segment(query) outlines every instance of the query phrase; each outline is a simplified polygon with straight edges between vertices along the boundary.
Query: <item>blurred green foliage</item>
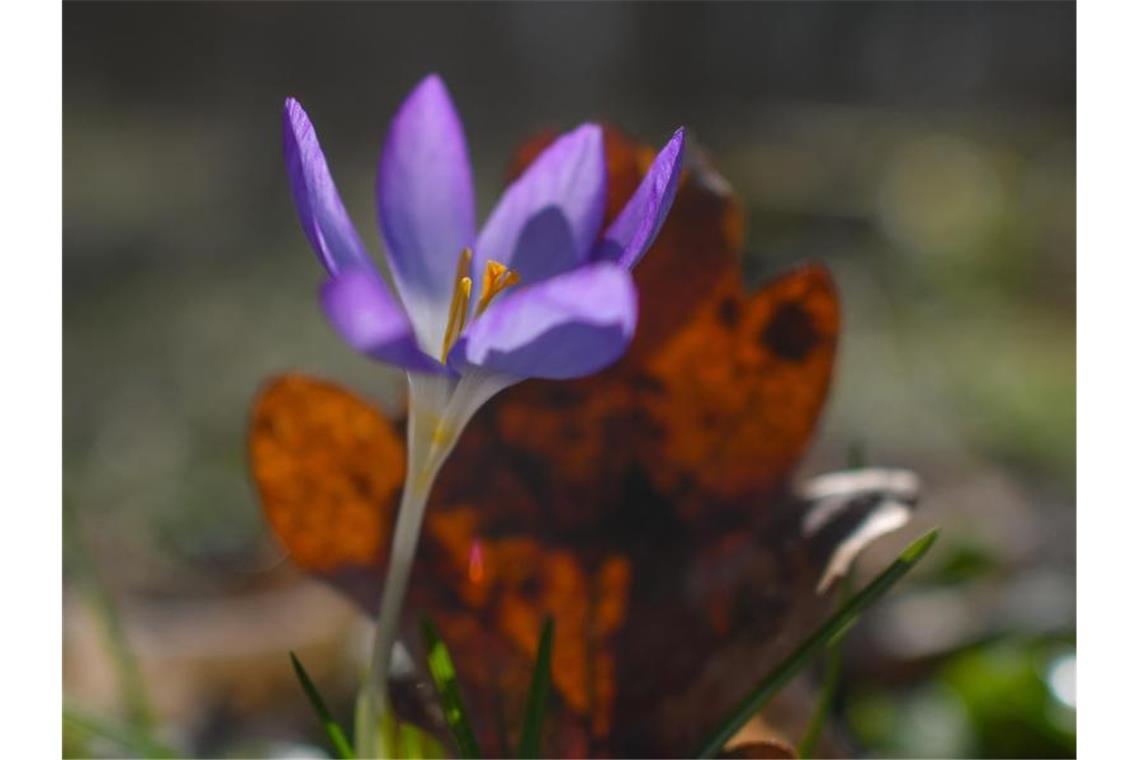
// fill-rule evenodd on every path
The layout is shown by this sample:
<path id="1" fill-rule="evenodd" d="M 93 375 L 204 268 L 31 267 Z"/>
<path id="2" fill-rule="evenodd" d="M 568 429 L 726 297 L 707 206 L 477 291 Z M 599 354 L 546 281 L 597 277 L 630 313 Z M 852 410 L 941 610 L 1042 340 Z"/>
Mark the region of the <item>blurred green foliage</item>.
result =
<path id="1" fill-rule="evenodd" d="M 853 697 L 846 716 L 857 741 L 874 748 L 874 754 L 891 757 L 1075 757 L 1075 709 L 1057 696 L 1057 687 L 1050 683 L 1053 667 L 1073 653 L 1071 642 L 1010 639 L 974 646 L 948 659 L 929 679 L 913 687 L 900 690 L 862 688 Z"/>

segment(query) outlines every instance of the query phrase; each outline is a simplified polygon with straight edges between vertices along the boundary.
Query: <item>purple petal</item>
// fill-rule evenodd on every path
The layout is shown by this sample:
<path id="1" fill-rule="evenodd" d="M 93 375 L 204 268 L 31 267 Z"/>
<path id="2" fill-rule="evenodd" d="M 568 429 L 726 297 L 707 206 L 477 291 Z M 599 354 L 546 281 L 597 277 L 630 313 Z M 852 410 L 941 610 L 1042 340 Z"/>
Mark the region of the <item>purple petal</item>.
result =
<path id="1" fill-rule="evenodd" d="M 362 265 L 371 267 L 372 263 L 353 224 L 349 218 L 335 186 L 312 124 L 299 102 L 289 97 L 285 103 L 283 118 L 283 137 L 285 158 L 295 204 L 305 233 L 321 261 L 330 274 L 335 275 L 342 270 Z"/>
<path id="2" fill-rule="evenodd" d="M 472 173 L 462 124 L 443 81 L 434 73 L 423 80 L 408 96 L 393 119 L 380 159 L 377 186 L 379 219 L 396 285 L 425 345 L 435 345 L 442 342 L 458 257 L 463 248 L 471 245 L 475 236 L 475 209 Z"/>
<path id="3" fill-rule="evenodd" d="M 659 153 L 634 194 L 607 230 L 595 250 L 594 259 L 614 261 L 627 268 L 632 268 L 654 241 L 674 200 L 683 163 L 685 133 L 683 128 L 676 131 L 670 140 Z"/>
<path id="4" fill-rule="evenodd" d="M 534 284 L 584 263 L 595 241 L 603 219 L 605 199 L 605 162 L 601 128 L 593 124 L 586 124 L 554 141 L 527 169 L 522 176 L 509 186 L 484 225 L 476 244 L 473 274 L 478 284 L 487 260 L 496 260 L 516 270 L 525 284 Z"/>
<path id="5" fill-rule="evenodd" d="M 395 301 L 384 283 L 375 272 L 358 268 L 331 278 L 321 288 L 321 301 L 325 314 L 334 328 L 350 346 L 359 352 L 374 358 L 412 371 L 433 372 L 444 371 L 441 364 L 419 350 L 409 319 L 399 304 Z"/>
<path id="6" fill-rule="evenodd" d="M 485 313 L 472 324 L 452 353 L 459 361 L 510 376 L 565 379 L 583 376 L 602 369 L 621 357 L 633 336 L 637 319 L 637 294 L 631 275 L 623 268 L 607 261 L 588 265 L 500 296 Z"/>

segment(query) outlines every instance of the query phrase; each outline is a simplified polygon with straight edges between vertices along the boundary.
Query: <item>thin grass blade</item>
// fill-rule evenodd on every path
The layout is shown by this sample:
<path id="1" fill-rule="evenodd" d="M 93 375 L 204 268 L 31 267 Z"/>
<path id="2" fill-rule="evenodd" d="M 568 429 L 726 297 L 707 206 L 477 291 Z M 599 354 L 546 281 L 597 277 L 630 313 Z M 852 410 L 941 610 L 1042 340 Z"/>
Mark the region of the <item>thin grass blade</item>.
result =
<path id="1" fill-rule="evenodd" d="M 432 734 L 411 723 L 399 720 L 390 709 L 377 718 L 379 743 L 378 747 L 367 750 L 358 747 L 357 754 L 361 757 L 376 757 L 391 758 L 395 760 L 442 760 L 449 757 L 447 748 Z"/>
<path id="2" fill-rule="evenodd" d="M 427 655 L 428 666 L 442 704 L 445 718 L 462 758 L 480 758 L 481 753 L 469 720 L 467 711 L 462 699 L 455 669 L 450 655 L 434 625 L 426 619 L 420 622 Z"/>
<path id="3" fill-rule="evenodd" d="M 838 690 L 842 667 L 844 633 L 835 635 L 826 648 L 825 657 L 825 673 L 817 702 L 797 749 L 797 753 L 801 760 L 809 760 L 814 754 L 823 730 L 832 711 L 835 698 Z M 855 592 L 855 573 L 853 567 L 843 579 L 839 606 L 845 605 Z"/>
<path id="4" fill-rule="evenodd" d="M 294 653 L 290 651 L 290 656 L 294 670 L 310 703 L 317 715 L 338 757 L 345 759 L 356 758 L 345 733 L 341 727 L 333 718 L 317 689 L 298 658 Z"/>
<path id="5" fill-rule="evenodd" d="M 759 710 L 803 667 L 810 662 L 815 653 L 841 636 L 854 624 L 865 609 L 880 598 L 918 563 L 938 538 L 938 530 L 932 530 L 914 542 L 889 566 L 865 587 L 853 596 L 759 683 L 729 714 L 726 718 L 691 755 L 698 758 L 711 758 L 717 755 L 723 747 L 747 722 Z"/>
<path id="6" fill-rule="evenodd" d="M 809 760 L 813 757 L 824 727 L 830 714 L 838 687 L 842 664 L 842 634 L 832 644 L 827 647 L 825 673 L 818 700 L 797 749 L 798 758 Z"/>
<path id="7" fill-rule="evenodd" d="M 551 681 L 550 662 L 553 642 L 554 620 L 547 616 L 542 629 L 534 669 L 525 707 L 524 720 L 518 751 L 518 757 L 532 759 L 541 757 L 541 745 L 542 729 Z"/>
<path id="8" fill-rule="evenodd" d="M 70 729 L 86 736 L 95 737 L 111 742 L 126 753 L 134 756 L 150 758 L 176 758 L 180 755 L 173 749 L 156 741 L 147 733 L 140 732 L 131 727 L 126 727 L 87 713 L 81 712 L 66 706 L 63 711 L 63 721 L 65 730 Z"/>
<path id="9" fill-rule="evenodd" d="M 100 575 L 81 534 L 74 500 L 65 499 L 63 505 L 65 562 L 70 566 L 75 584 L 89 599 L 102 624 L 106 644 L 119 681 L 118 685 L 128 721 L 134 733 L 149 737 L 154 729 L 150 702 L 136 657 L 129 643 L 118 604 Z"/>
<path id="10" fill-rule="evenodd" d="M 400 722 L 398 728 L 398 756 L 407 760 L 441 760 L 449 756 L 446 748 L 432 735 L 409 723 Z"/>

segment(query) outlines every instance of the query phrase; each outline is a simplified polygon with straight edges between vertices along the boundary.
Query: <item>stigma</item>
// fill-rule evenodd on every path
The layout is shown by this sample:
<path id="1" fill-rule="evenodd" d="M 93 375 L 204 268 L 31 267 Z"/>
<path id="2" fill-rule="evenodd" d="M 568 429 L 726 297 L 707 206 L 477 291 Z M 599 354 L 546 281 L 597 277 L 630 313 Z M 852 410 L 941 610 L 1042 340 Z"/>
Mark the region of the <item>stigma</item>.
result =
<path id="1" fill-rule="evenodd" d="M 483 276 L 480 298 L 476 306 L 475 315 L 479 316 L 485 311 L 492 299 L 505 289 L 518 283 L 520 278 L 517 272 L 496 261 L 492 260 L 487 262 Z"/>
<path id="2" fill-rule="evenodd" d="M 470 271 L 473 253 L 470 247 L 465 247 L 459 254 L 446 327 L 440 358 L 441 363 L 446 364 L 449 353 L 463 331 L 467 322 L 472 286 Z M 480 296 L 475 308 L 475 317 L 480 316 L 498 294 L 520 281 L 519 274 L 498 261 L 490 260 L 485 267 L 481 285 Z"/>

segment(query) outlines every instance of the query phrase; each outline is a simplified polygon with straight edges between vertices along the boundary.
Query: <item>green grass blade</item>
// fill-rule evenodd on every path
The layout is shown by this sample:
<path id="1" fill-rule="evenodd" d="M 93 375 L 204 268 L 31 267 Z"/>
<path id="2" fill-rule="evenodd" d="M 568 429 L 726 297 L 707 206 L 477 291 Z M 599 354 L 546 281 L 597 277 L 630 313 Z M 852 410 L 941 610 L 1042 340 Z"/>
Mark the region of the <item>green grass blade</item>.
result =
<path id="1" fill-rule="evenodd" d="M 291 651 L 290 656 L 295 673 L 309 701 L 317 715 L 338 757 L 346 759 L 354 759 L 355 755 L 343 730 L 333 718 L 314 684 L 296 655 Z"/>
<path id="2" fill-rule="evenodd" d="M 152 739 L 149 734 L 136 730 L 132 727 L 125 727 L 87 713 L 81 712 L 66 706 L 63 711 L 63 721 L 65 730 L 71 730 L 87 736 L 96 737 L 115 744 L 119 749 L 137 757 L 152 758 L 175 758 L 180 757 L 176 751 Z"/>
<path id="3" fill-rule="evenodd" d="M 442 704 L 445 718 L 462 758 L 479 758 L 481 754 L 462 699 L 455 669 L 449 653 L 434 625 L 426 619 L 421 622 L 422 633 L 426 649 L 428 666 Z"/>
<path id="4" fill-rule="evenodd" d="M 372 748 L 358 748 L 358 754 L 362 757 L 379 757 L 403 760 L 442 760 L 449 756 L 447 749 L 435 736 L 413 724 L 398 720 L 394 713 L 389 709 L 377 718 L 379 746 Z"/>
<path id="5" fill-rule="evenodd" d="M 834 636 L 826 648 L 825 659 L 825 672 L 818 700 L 797 749 L 797 753 L 801 760 L 811 760 L 833 707 L 833 703 L 838 689 L 841 674 L 843 657 L 842 648 L 845 636 L 842 632 Z M 855 588 L 854 575 L 854 568 L 851 568 L 844 578 L 842 584 L 842 591 L 839 601 L 840 607 L 852 597 Z"/>
<path id="6" fill-rule="evenodd" d="M 554 623 L 553 618 L 547 617 L 542 628 L 535 665 L 525 707 L 524 720 L 518 751 L 518 758 L 539 758 L 541 754 L 541 746 L 542 728 L 551 681 L 550 663 L 553 639 Z"/>
<path id="7" fill-rule="evenodd" d="M 398 727 L 398 757 L 410 760 L 442 760 L 449 756 L 446 748 L 435 737 L 412 724 L 401 722 Z"/>
<path id="8" fill-rule="evenodd" d="M 70 570 L 69 576 L 79 590 L 87 597 L 103 627 L 104 639 L 117 675 L 120 697 L 123 701 L 128 721 L 136 734 L 150 736 L 154 729 L 150 702 L 136 657 L 129 643 L 118 603 L 101 577 L 83 539 L 73 499 L 65 499 L 63 506 L 64 546 L 66 569 Z"/>
<path id="9" fill-rule="evenodd" d="M 917 564 L 937 539 L 938 531 L 932 530 L 909 546 L 892 564 L 849 600 L 773 670 L 732 710 L 728 716 L 691 755 L 700 758 L 713 758 L 733 736 L 803 667 L 807 664 L 818 650 L 828 645 L 846 632 L 866 608 L 881 597 Z"/>
<path id="10" fill-rule="evenodd" d="M 815 707 L 797 749 L 798 757 L 804 760 L 812 758 L 831 710 L 838 686 L 842 662 L 842 635 L 836 641 L 827 647 L 825 673 L 822 687 Z"/>

